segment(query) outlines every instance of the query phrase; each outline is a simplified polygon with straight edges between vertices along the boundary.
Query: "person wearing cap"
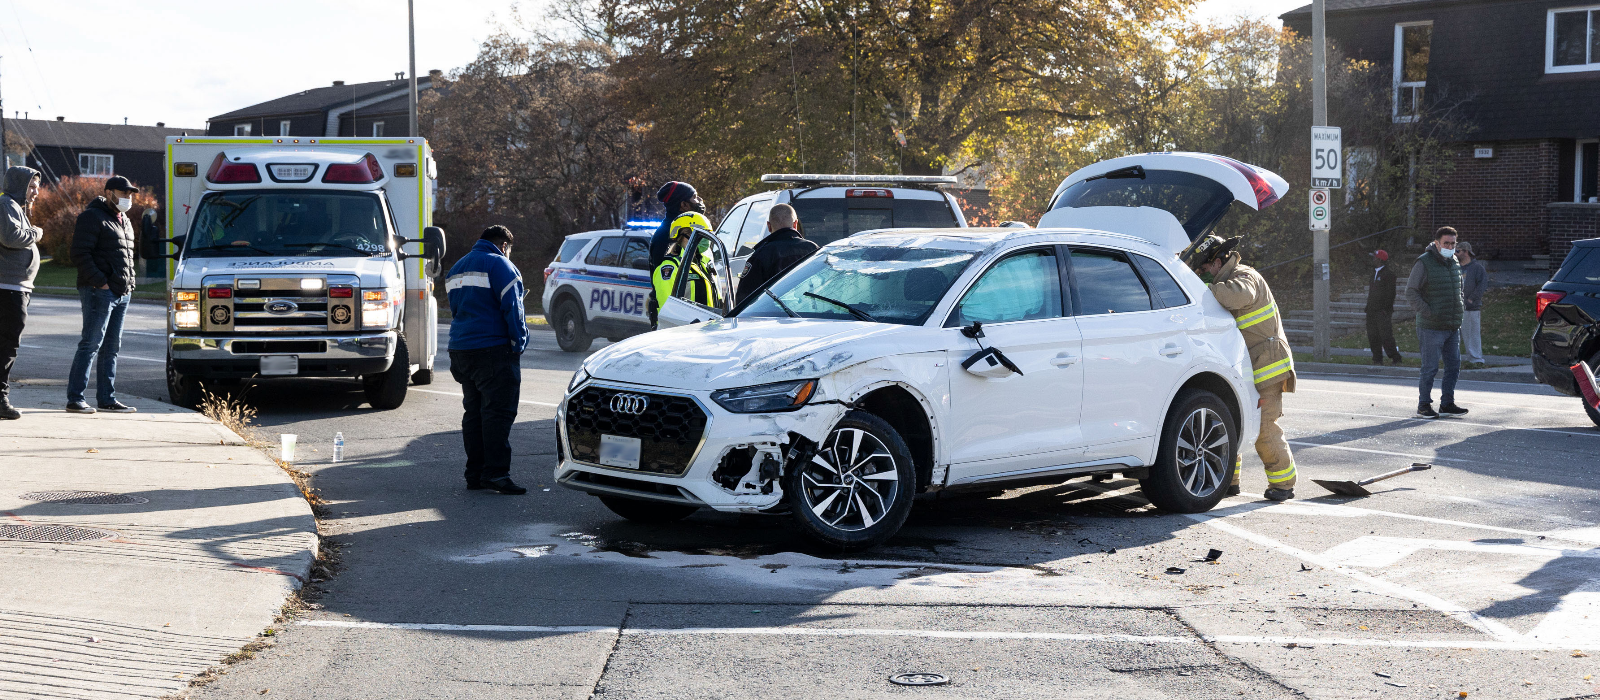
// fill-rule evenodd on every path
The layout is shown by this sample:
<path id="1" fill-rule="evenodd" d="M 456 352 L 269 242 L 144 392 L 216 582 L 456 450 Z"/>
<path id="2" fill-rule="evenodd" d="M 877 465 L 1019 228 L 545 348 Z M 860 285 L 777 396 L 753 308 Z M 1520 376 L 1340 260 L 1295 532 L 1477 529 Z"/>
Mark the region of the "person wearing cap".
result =
<path id="1" fill-rule="evenodd" d="M 672 181 L 663 185 L 657 192 L 657 198 L 665 208 L 665 215 L 661 224 L 651 237 L 649 264 L 653 270 L 665 259 L 673 239 L 670 231 L 673 221 L 686 212 L 706 213 L 705 204 L 698 196 L 694 188 L 686 182 Z"/>
<path id="2" fill-rule="evenodd" d="M 1265 279 L 1254 269 L 1241 263 L 1241 256 L 1234 250 L 1239 238 L 1225 240 L 1209 233 L 1186 250 L 1182 258 L 1207 284 L 1217 301 L 1234 316 L 1251 358 L 1254 383 L 1259 396 L 1260 428 L 1255 447 L 1264 467 L 1268 483 L 1264 496 L 1268 500 L 1283 501 L 1293 498 L 1297 474 L 1293 455 L 1278 422 L 1283 414 L 1283 393 L 1295 391 L 1296 378 L 1290 350 L 1273 295 Z M 1237 460 L 1228 496 L 1239 494 L 1240 477 Z"/>
<path id="3" fill-rule="evenodd" d="M 1402 356 L 1395 341 L 1392 316 L 1396 293 L 1396 278 L 1388 263 L 1389 255 L 1385 250 L 1379 249 L 1372 253 L 1375 270 L 1369 282 L 1365 311 L 1368 343 L 1371 351 L 1373 364 L 1383 365 L 1385 353 L 1394 365 L 1402 364 Z"/>
<path id="4" fill-rule="evenodd" d="M 707 306 L 716 306 L 715 293 L 709 272 L 710 264 L 709 250 L 685 251 L 684 247 L 695 230 L 700 230 L 708 235 L 712 232 L 709 219 L 699 212 L 686 212 L 669 222 L 669 244 L 665 257 L 652 271 L 652 296 L 649 309 L 653 327 L 656 322 L 658 311 L 670 296 L 677 283 L 679 275 L 688 275 L 681 298 Z"/>
<path id="5" fill-rule="evenodd" d="M 82 331 L 67 382 L 67 412 L 93 414 L 98 410 L 119 413 L 130 413 L 136 410 L 116 400 L 114 383 L 124 317 L 136 282 L 134 259 L 135 238 L 131 222 L 125 213 L 132 207 L 132 196 L 140 190 L 125 177 L 113 176 L 106 180 L 104 195 L 91 202 L 77 218 L 71 245 L 71 259 L 78 269 L 77 284 L 82 307 Z M 97 365 L 97 405 L 91 405 L 85 399 L 91 365 Z"/>
<path id="6" fill-rule="evenodd" d="M 1463 305 L 1464 309 L 1461 328 L 1462 342 L 1465 349 L 1463 369 L 1483 369 L 1486 365 L 1483 355 L 1481 333 L 1481 318 L 1483 299 L 1488 283 L 1487 267 L 1475 258 L 1470 242 L 1462 241 L 1457 243 L 1456 256 L 1461 266 Z"/>
<path id="7" fill-rule="evenodd" d="M 3 192 L 0 196 L 0 419 L 17 420 L 22 416 L 9 402 L 9 376 L 17 356 L 35 278 L 39 269 L 40 257 L 37 244 L 43 235 L 43 229 L 30 222 L 31 206 L 39 191 L 40 177 L 38 170 L 15 165 L 5 171 Z"/>

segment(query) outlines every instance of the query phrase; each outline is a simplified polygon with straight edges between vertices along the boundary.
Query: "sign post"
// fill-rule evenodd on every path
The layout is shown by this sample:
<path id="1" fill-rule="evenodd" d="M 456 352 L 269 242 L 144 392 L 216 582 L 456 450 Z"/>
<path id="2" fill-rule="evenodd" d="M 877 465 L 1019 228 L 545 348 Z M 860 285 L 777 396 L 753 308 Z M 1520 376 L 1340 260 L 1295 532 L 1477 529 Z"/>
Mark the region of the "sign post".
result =
<path id="1" fill-rule="evenodd" d="M 1312 90 L 1313 104 L 1312 127 L 1312 169 L 1313 187 L 1319 187 L 1315 180 L 1320 176 L 1326 179 L 1329 162 L 1327 145 L 1318 139 L 1319 132 L 1327 134 L 1327 96 L 1325 0 L 1312 0 Z M 1313 359 L 1326 362 L 1330 357 L 1331 325 L 1329 258 L 1329 224 L 1325 217 L 1323 226 L 1312 225 L 1313 251 Z M 1339 148 L 1339 132 L 1335 128 L 1332 164 L 1334 170 L 1342 170 L 1342 152 Z M 1321 169 L 1317 160 L 1320 153 L 1322 157 Z M 1339 176 L 1335 173 L 1335 188 Z"/>

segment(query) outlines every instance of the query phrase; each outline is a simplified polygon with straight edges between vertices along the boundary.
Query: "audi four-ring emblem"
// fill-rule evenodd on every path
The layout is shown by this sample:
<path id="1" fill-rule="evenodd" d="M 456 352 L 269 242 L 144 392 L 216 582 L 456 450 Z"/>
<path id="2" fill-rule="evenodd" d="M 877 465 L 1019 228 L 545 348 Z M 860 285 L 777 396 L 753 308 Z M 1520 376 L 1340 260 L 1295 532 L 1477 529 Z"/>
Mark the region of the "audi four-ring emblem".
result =
<path id="1" fill-rule="evenodd" d="M 610 401 L 609 406 L 613 413 L 621 413 L 633 415 L 640 415 L 645 411 L 648 405 L 648 397 L 635 394 L 620 393 L 613 396 Z"/>

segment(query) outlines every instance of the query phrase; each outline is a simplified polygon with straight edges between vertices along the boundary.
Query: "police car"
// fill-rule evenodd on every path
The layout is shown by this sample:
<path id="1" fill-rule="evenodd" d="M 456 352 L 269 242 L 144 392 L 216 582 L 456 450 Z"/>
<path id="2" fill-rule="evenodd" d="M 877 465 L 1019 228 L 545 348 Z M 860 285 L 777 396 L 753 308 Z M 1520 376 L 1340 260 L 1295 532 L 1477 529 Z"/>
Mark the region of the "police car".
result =
<path id="1" fill-rule="evenodd" d="M 542 299 L 545 318 L 556 334 L 558 344 L 565 352 L 582 352 L 588 350 L 594 338 L 600 337 L 615 341 L 651 330 L 648 308 L 651 291 L 649 257 L 649 240 L 659 222 L 628 222 L 623 229 L 610 229 L 574 234 L 565 239 L 556 258 L 544 270 L 545 285 Z"/>

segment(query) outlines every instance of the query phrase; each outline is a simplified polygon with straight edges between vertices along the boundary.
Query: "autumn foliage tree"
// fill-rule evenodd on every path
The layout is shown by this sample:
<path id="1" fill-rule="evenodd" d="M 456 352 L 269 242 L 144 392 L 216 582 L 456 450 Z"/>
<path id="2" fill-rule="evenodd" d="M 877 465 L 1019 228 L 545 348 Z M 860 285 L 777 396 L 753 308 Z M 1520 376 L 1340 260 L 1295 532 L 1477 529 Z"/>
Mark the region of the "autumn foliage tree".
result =
<path id="1" fill-rule="evenodd" d="M 72 237 L 78 215 L 97 198 L 105 194 L 106 178 L 84 177 L 66 177 L 41 189 L 32 206 L 29 219 L 44 230 L 44 236 L 38 245 L 42 256 L 52 256 L 54 264 L 71 265 L 70 252 Z M 145 209 L 158 207 L 155 195 L 147 188 L 142 188 L 133 198 L 133 206 L 126 214 L 133 224 L 137 236 L 139 229 L 138 222 Z"/>

